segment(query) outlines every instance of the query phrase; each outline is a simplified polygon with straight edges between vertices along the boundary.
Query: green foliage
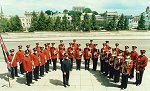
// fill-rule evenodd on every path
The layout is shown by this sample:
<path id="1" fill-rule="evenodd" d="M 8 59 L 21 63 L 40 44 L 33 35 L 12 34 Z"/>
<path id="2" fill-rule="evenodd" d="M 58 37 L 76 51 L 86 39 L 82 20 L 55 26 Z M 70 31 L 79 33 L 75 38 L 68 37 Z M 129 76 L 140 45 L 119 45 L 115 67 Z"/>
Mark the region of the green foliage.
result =
<path id="1" fill-rule="evenodd" d="M 84 20 L 82 22 L 82 30 L 86 32 L 90 31 L 91 28 L 90 23 L 90 19 L 88 14 L 86 13 L 84 16 Z"/>
<path id="2" fill-rule="evenodd" d="M 65 14 L 68 14 L 69 11 L 66 9 L 62 12 Z"/>
<path id="3" fill-rule="evenodd" d="M 52 18 L 51 17 L 48 17 L 47 21 L 46 19 L 46 30 L 49 31 L 53 31 L 54 23 Z"/>
<path id="4" fill-rule="evenodd" d="M 138 26 L 137 29 L 140 30 L 145 30 L 145 22 L 143 14 L 141 14 L 140 19 L 138 22 Z"/>
<path id="5" fill-rule="evenodd" d="M 23 27 L 22 26 L 21 21 L 17 15 L 13 17 L 10 19 L 10 26 L 8 23 L 8 25 L 10 28 L 9 27 L 10 31 L 15 32 L 19 32 L 17 31 L 22 32 L 23 31 Z"/>
<path id="6" fill-rule="evenodd" d="M 57 17 L 55 23 L 54 22 L 54 27 L 55 31 L 60 31 L 61 29 L 61 21 L 60 17 Z"/>
<path id="7" fill-rule="evenodd" d="M 52 15 L 53 13 L 54 12 L 50 10 L 46 10 L 45 13 L 48 15 Z"/>
<path id="8" fill-rule="evenodd" d="M 85 13 L 92 13 L 92 10 L 90 8 L 86 8 L 82 11 Z"/>
<path id="9" fill-rule="evenodd" d="M 129 30 L 129 20 L 126 16 L 125 18 L 124 25 L 124 29 L 127 30 Z"/>
<path id="10" fill-rule="evenodd" d="M 72 29 L 75 31 L 79 31 L 81 24 L 81 12 L 72 11 L 70 14 L 72 18 L 71 22 L 72 26 Z"/>
<path id="11" fill-rule="evenodd" d="M 37 23 L 37 27 L 39 31 L 44 31 L 46 28 L 46 18 L 42 10 L 41 12 L 38 19 Z"/>
<path id="12" fill-rule="evenodd" d="M 122 14 L 118 22 L 117 29 L 118 30 L 124 30 L 125 29 L 124 26 L 124 19 L 125 19 L 123 14 Z"/>
<path id="13" fill-rule="evenodd" d="M 67 18 L 65 14 L 64 16 L 61 23 L 61 27 L 62 31 L 68 31 L 68 30 L 70 26 L 69 20 Z"/>
<path id="14" fill-rule="evenodd" d="M 32 15 L 31 24 L 29 30 L 29 32 L 32 32 L 38 30 L 38 23 L 37 25 L 38 21 L 38 17 L 37 14 L 33 11 Z"/>

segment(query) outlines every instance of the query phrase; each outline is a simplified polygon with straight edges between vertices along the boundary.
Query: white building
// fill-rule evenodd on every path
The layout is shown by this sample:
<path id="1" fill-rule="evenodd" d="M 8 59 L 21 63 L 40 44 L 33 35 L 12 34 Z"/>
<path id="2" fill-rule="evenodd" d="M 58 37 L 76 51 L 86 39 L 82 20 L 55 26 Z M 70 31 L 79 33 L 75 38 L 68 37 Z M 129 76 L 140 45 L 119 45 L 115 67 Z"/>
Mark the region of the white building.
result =
<path id="1" fill-rule="evenodd" d="M 103 21 L 104 19 L 105 18 L 100 15 L 95 15 L 97 21 Z M 84 18 L 84 16 L 86 13 L 82 13 L 81 18 L 82 21 Z M 92 18 L 92 14 L 94 13 L 87 13 L 89 15 L 90 19 Z"/>
<path id="2" fill-rule="evenodd" d="M 137 29 L 138 26 L 139 16 L 135 16 L 129 19 L 129 28 L 130 30 L 135 29 Z"/>
<path id="3" fill-rule="evenodd" d="M 64 16 L 66 15 L 67 18 L 70 22 L 72 19 L 72 17 L 70 15 L 62 13 L 57 13 L 51 16 L 52 17 L 55 19 L 58 17 L 60 17 L 61 21 L 62 21 Z"/>
<path id="4" fill-rule="evenodd" d="M 85 7 L 79 7 L 75 6 L 71 9 L 74 11 L 78 11 L 82 13 L 84 11 Z"/>
<path id="5" fill-rule="evenodd" d="M 118 12 L 117 11 L 113 12 L 109 12 L 107 11 L 103 14 L 105 15 L 105 19 L 113 19 L 113 17 L 117 17 L 118 16 Z"/>

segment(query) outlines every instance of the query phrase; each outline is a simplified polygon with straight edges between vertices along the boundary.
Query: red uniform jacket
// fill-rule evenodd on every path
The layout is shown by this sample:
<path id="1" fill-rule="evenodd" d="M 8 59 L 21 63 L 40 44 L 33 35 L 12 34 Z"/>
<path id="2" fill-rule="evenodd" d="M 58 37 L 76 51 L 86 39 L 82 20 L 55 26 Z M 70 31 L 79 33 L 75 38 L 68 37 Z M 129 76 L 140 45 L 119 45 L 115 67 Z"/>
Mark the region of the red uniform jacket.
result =
<path id="1" fill-rule="evenodd" d="M 32 70 L 32 64 L 31 57 L 30 56 L 26 57 L 26 55 L 23 59 L 24 70 L 27 72 L 31 72 Z"/>
<path id="2" fill-rule="evenodd" d="M 118 56 L 120 49 L 121 48 L 115 48 L 115 50 Z"/>
<path id="3" fill-rule="evenodd" d="M 74 57 L 73 54 L 74 56 L 73 49 L 72 47 L 68 47 L 67 51 L 68 55 L 68 58 L 73 58 Z"/>
<path id="4" fill-rule="evenodd" d="M 17 61 L 21 63 L 22 63 L 22 61 L 24 57 L 24 51 L 23 50 L 19 50 L 16 54 L 17 58 Z"/>
<path id="5" fill-rule="evenodd" d="M 82 59 L 82 52 L 81 48 L 77 48 L 75 52 L 75 59 L 80 60 Z"/>
<path id="6" fill-rule="evenodd" d="M 49 52 L 48 48 L 44 49 L 43 51 L 46 57 L 46 60 L 50 60 L 50 50 Z"/>
<path id="7" fill-rule="evenodd" d="M 78 43 L 72 43 L 72 47 L 74 50 L 74 52 L 77 48 Z"/>
<path id="8" fill-rule="evenodd" d="M 139 70 L 142 71 L 144 71 L 146 66 L 147 66 L 148 60 L 148 58 L 144 55 L 139 55 L 138 60 L 137 64 L 136 62 L 136 67 L 140 66 L 139 67 Z"/>
<path id="9" fill-rule="evenodd" d="M 63 59 L 65 51 L 63 48 L 60 48 L 58 52 L 59 56 L 59 59 Z"/>
<path id="10" fill-rule="evenodd" d="M 94 44 L 92 43 L 90 43 L 89 46 L 90 49 L 93 49 L 94 48 Z"/>
<path id="11" fill-rule="evenodd" d="M 133 65 L 136 65 L 136 61 L 138 60 L 138 56 L 139 56 L 137 52 L 135 51 L 131 51 L 131 60 L 133 61 Z"/>
<path id="12" fill-rule="evenodd" d="M 58 52 L 56 48 L 55 47 L 51 47 L 50 50 L 52 60 L 53 59 L 57 59 L 57 52 Z"/>
<path id="13" fill-rule="evenodd" d="M 90 49 L 88 48 L 84 48 L 84 52 L 83 53 L 85 61 L 86 60 L 90 59 L 91 56 L 89 52 L 90 52 Z"/>
<path id="14" fill-rule="evenodd" d="M 37 50 L 38 55 L 40 52 L 40 47 L 35 47 Z"/>
<path id="15" fill-rule="evenodd" d="M 39 54 L 40 65 L 45 65 L 46 61 L 46 57 L 44 53 L 45 52 L 41 52 L 41 50 Z"/>
<path id="16" fill-rule="evenodd" d="M 11 67 L 16 67 L 17 66 L 17 62 L 16 55 L 13 61 L 12 63 L 12 60 L 14 56 L 15 55 L 10 54 L 8 57 L 8 61 L 9 61 Z"/>
<path id="17" fill-rule="evenodd" d="M 38 54 L 34 53 L 31 55 L 31 58 L 34 64 L 34 66 L 39 66 L 40 64 Z"/>
<path id="18" fill-rule="evenodd" d="M 92 59 L 94 59 L 98 58 L 99 54 L 99 50 L 95 48 L 93 48 L 91 52 L 92 54 Z"/>

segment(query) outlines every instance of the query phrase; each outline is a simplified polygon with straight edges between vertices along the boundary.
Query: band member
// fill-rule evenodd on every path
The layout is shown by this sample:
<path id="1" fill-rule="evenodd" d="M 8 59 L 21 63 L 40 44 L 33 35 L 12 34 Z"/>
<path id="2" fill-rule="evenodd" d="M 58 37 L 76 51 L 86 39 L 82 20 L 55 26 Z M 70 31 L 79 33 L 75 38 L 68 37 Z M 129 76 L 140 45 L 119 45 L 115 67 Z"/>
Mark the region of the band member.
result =
<path id="1" fill-rule="evenodd" d="M 68 57 L 71 61 L 71 71 L 73 68 L 73 60 L 74 54 L 72 46 L 72 43 L 69 43 L 70 47 L 69 46 L 67 50 L 68 56 Z"/>
<path id="2" fill-rule="evenodd" d="M 148 60 L 147 56 L 145 54 L 146 51 L 144 50 L 140 50 L 141 55 L 138 56 L 138 60 L 136 64 L 136 86 L 139 86 L 142 82 L 143 75 L 146 65 L 147 67 Z"/>
<path id="3" fill-rule="evenodd" d="M 93 65 L 93 71 L 96 71 L 97 67 L 98 58 L 99 54 L 99 49 L 97 49 L 97 44 L 94 44 L 92 51 L 92 55 Z"/>
<path id="4" fill-rule="evenodd" d="M 112 79 L 114 78 L 114 63 L 116 59 L 117 55 L 116 50 L 115 52 L 115 48 L 112 48 L 112 54 L 110 55 L 109 64 L 109 78 Z"/>
<path id="5" fill-rule="evenodd" d="M 8 63 L 10 64 L 11 70 L 11 76 L 13 80 L 14 78 L 15 77 L 20 77 L 18 75 L 17 68 L 17 64 L 16 55 L 14 53 L 14 49 L 11 49 L 10 51 L 10 55 L 8 57 Z"/>
<path id="6" fill-rule="evenodd" d="M 40 47 L 39 59 L 40 63 L 40 76 L 43 77 L 44 75 L 44 66 L 46 62 L 46 57 L 43 51 L 44 47 Z"/>
<path id="7" fill-rule="evenodd" d="M 69 78 L 71 67 L 71 62 L 69 58 L 68 59 L 68 54 L 66 53 L 64 53 L 64 58 L 63 56 L 64 60 L 63 58 L 62 63 L 61 69 L 63 74 L 63 84 L 65 88 L 67 86 L 65 85 L 70 86 L 69 83 Z"/>
<path id="8" fill-rule="evenodd" d="M 92 50 L 94 46 L 93 40 L 90 40 L 89 46 L 90 50 Z"/>
<path id="9" fill-rule="evenodd" d="M 78 46 L 78 44 L 74 38 L 72 45 L 72 47 L 74 50 L 75 51 Z"/>
<path id="10" fill-rule="evenodd" d="M 63 44 L 60 44 L 59 47 L 58 55 L 59 53 L 58 57 L 59 55 L 60 65 L 62 62 L 64 56 L 65 50 L 65 48 L 63 46 Z"/>
<path id="11" fill-rule="evenodd" d="M 31 57 L 32 51 L 30 48 L 30 45 L 26 45 L 26 47 L 29 52 L 29 53 Z"/>
<path id="12" fill-rule="evenodd" d="M 23 63 L 26 74 L 26 78 L 27 84 L 29 87 L 32 82 L 32 64 L 31 57 L 29 55 L 29 51 L 27 49 L 25 52 L 25 55 L 23 59 Z"/>
<path id="13" fill-rule="evenodd" d="M 104 70 L 105 74 L 103 75 L 107 76 L 109 72 L 109 62 L 111 55 L 111 51 L 110 53 L 111 47 L 109 47 L 107 52 L 106 53 L 105 57 L 106 55 L 105 60 L 104 68 L 105 66 Z"/>
<path id="14" fill-rule="evenodd" d="M 45 71 L 47 74 L 49 70 L 49 66 L 50 56 L 50 52 L 48 48 L 47 44 L 43 44 L 45 45 L 45 49 L 43 51 L 46 57 L 45 70 Z"/>
<path id="15" fill-rule="evenodd" d="M 80 70 L 81 66 L 82 53 L 82 51 L 80 47 L 80 44 L 78 44 L 78 46 L 75 52 L 76 65 L 76 70 Z"/>
<path id="16" fill-rule="evenodd" d="M 24 51 L 22 50 L 22 46 L 20 45 L 18 46 L 19 50 L 16 54 L 17 58 L 18 63 L 19 61 L 20 67 L 20 71 L 22 75 L 24 72 L 23 61 L 24 55 Z"/>
<path id="17" fill-rule="evenodd" d="M 127 53 L 131 51 L 129 51 L 129 46 L 125 46 L 125 51 L 123 53 L 123 57 L 125 58 Z"/>
<path id="18" fill-rule="evenodd" d="M 88 42 L 87 44 L 86 42 L 86 48 L 84 48 L 84 53 L 83 51 L 85 63 L 85 70 L 89 70 L 89 65 L 91 56 L 91 52 L 89 46 Z"/>
<path id="19" fill-rule="evenodd" d="M 118 56 L 120 50 L 119 45 L 119 43 L 115 43 L 115 50 Z"/>
<path id="20" fill-rule="evenodd" d="M 105 48 L 106 44 L 104 42 L 103 44 L 103 48 L 101 48 L 100 54 L 100 58 L 101 66 L 100 67 L 102 75 L 104 72 L 104 70 L 105 66 L 104 68 L 105 64 L 106 55 L 105 57 L 106 53 Z"/>
<path id="21" fill-rule="evenodd" d="M 40 63 L 39 58 L 37 53 L 37 49 L 35 48 L 33 48 L 33 54 L 31 54 L 31 59 L 33 63 L 34 73 L 33 71 L 34 76 L 34 80 L 37 81 L 37 79 L 41 79 L 39 77 L 39 71 Z"/>
<path id="22" fill-rule="evenodd" d="M 127 88 L 128 78 L 129 74 L 130 76 L 131 69 L 133 65 L 133 63 L 130 56 L 130 55 L 129 51 L 127 54 L 126 52 L 126 59 L 125 60 L 122 64 L 122 76 L 121 85 L 121 89 L 126 89 Z"/>
<path id="23" fill-rule="evenodd" d="M 36 43 L 36 47 L 35 47 L 37 50 L 38 55 L 40 52 L 40 48 L 39 43 Z"/>
<path id="24" fill-rule="evenodd" d="M 52 45 L 52 47 L 50 49 L 51 57 L 53 64 L 53 70 L 55 70 L 56 72 L 57 66 L 56 67 L 57 60 L 57 56 L 58 52 L 56 48 L 54 47 L 55 43 L 51 43 Z"/>
<path id="25" fill-rule="evenodd" d="M 114 63 L 114 82 L 117 83 L 119 82 L 120 78 L 120 73 L 121 65 L 121 61 L 124 60 L 123 56 L 122 55 L 123 51 L 121 50 L 120 49 L 119 54 L 116 59 Z"/>
<path id="26" fill-rule="evenodd" d="M 133 60 L 133 66 L 131 70 L 130 79 L 134 78 L 134 71 L 138 57 L 139 54 L 136 52 L 136 48 L 138 48 L 136 46 L 132 46 L 131 57 L 132 62 Z"/>
<path id="27" fill-rule="evenodd" d="M 63 40 L 60 40 L 60 45 L 59 43 L 58 48 L 63 48 L 64 50 L 65 46 L 65 43 L 64 45 Z"/>
<path id="28" fill-rule="evenodd" d="M 109 41 L 104 41 L 106 42 L 105 45 L 105 50 L 106 52 L 109 51 L 109 46 L 110 48 L 109 43 Z"/>

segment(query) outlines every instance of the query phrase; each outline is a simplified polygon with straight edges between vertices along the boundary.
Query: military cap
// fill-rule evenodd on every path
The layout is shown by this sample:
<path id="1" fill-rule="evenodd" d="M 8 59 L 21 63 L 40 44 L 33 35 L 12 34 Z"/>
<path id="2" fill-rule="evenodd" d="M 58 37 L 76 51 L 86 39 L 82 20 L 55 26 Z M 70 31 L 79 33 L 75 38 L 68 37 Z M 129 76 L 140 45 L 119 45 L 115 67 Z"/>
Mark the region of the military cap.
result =
<path id="1" fill-rule="evenodd" d="M 115 46 L 119 46 L 119 43 L 115 43 Z"/>
<path id="2" fill-rule="evenodd" d="M 136 49 L 138 47 L 136 46 L 132 46 L 132 49 Z"/>
<path id="3" fill-rule="evenodd" d="M 77 39 L 73 39 L 74 43 L 76 40 Z"/>
<path id="4" fill-rule="evenodd" d="M 60 42 L 63 42 L 63 40 L 60 40 Z"/>
<path id="5" fill-rule="evenodd" d="M 93 42 L 93 40 L 90 40 L 90 42 Z"/>
<path id="6" fill-rule="evenodd" d="M 109 43 L 109 41 L 104 41 L 107 43 Z"/>
<path id="7" fill-rule="evenodd" d="M 72 43 L 69 43 L 69 45 L 72 45 Z"/>
<path id="8" fill-rule="evenodd" d="M 145 54 L 146 50 L 140 50 L 141 54 Z"/>
<path id="9" fill-rule="evenodd" d="M 10 52 L 11 53 L 15 51 L 14 49 L 11 49 Z"/>
<path id="10" fill-rule="evenodd" d="M 50 45 L 50 43 L 47 43 L 47 45 Z"/>
<path id="11" fill-rule="evenodd" d="M 89 43 L 86 43 L 86 46 L 89 46 Z"/>
<path id="12" fill-rule="evenodd" d="M 99 44 L 94 44 L 94 46 L 97 46 Z"/>
<path id="13" fill-rule="evenodd" d="M 18 47 L 19 49 L 22 48 L 22 45 L 19 45 Z"/>
<path id="14" fill-rule="evenodd" d="M 129 49 L 129 46 L 125 46 L 125 49 Z"/>
<path id="15" fill-rule="evenodd" d="M 31 47 L 29 46 L 31 45 L 26 45 L 27 48 Z"/>
<path id="16" fill-rule="evenodd" d="M 53 45 L 55 45 L 55 43 L 50 43 Z"/>
<path id="17" fill-rule="evenodd" d="M 47 43 L 43 45 L 45 46 L 46 47 L 47 47 Z"/>
<path id="18" fill-rule="evenodd" d="M 39 45 L 39 43 L 36 43 L 36 45 Z"/>

